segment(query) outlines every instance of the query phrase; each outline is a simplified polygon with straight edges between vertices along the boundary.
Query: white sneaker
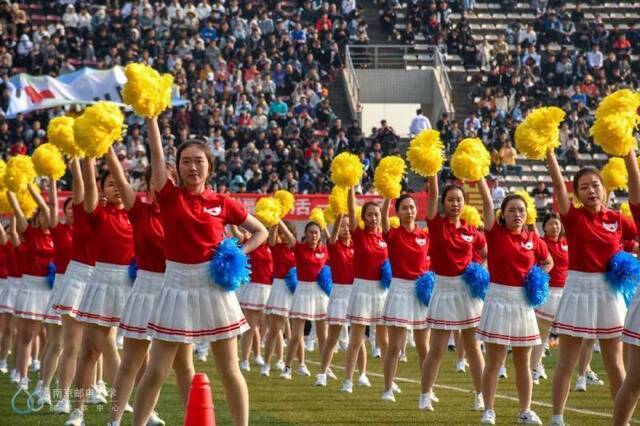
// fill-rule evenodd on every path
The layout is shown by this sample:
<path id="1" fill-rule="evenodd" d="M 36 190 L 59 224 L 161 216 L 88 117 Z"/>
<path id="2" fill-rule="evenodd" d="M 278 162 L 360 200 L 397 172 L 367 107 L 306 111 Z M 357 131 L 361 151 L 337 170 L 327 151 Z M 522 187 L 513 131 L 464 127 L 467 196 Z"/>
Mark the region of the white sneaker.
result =
<path id="1" fill-rule="evenodd" d="M 533 370 L 532 373 L 532 381 L 533 385 L 539 385 L 540 383 L 540 375 L 538 371 L 539 370 Z"/>
<path id="2" fill-rule="evenodd" d="M 15 368 L 13 369 L 12 370 L 10 376 L 10 381 L 15 384 L 19 383 L 20 379 L 20 375 Z"/>
<path id="3" fill-rule="evenodd" d="M 263 364 L 260 370 L 260 375 L 264 377 L 269 377 L 270 375 L 270 366 L 266 364 Z"/>
<path id="4" fill-rule="evenodd" d="M 111 421 L 106 425 L 109 426 L 121 426 L 119 421 Z"/>
<path id="5" fill-rule="evenodd" d="M 538 367 L 537 371 L 539 374 L 540 379 L 547 380 L 548 378 L 545 368 L 542 364 L 540 367 Z"/>
<path id="6" fill-rule="evenodd" d="M 285 364 L 283 360 L 278 360 L 275 365 L 275 367 L 277 370 L 284 371 L 285 367 Z"/>
<path id="7" fill-rule="evenodd" d="M 372 357 L 375 358 L 381 358 L 381 352 L 380 348 L 376 347 L 373 347 L 372 350 Z"/>
<path id="8" fill-rule="evenodd" d="M 358 385 L 366 387 L 371 387 L 371 384 L 369 379 L 367 375 L 363 373 L 363 374 L 360 375 L 358 381 Z"/>
<path id="9" fill-rule="evenodd" d="M 604 385 L 604 382 L 600 379 L 596 373 L 591 370 L 590 370 L 586 372 L 587 385 L 591 385 L 602 386 Z"/>
<path id="10" fill-rule="evenodd" d="M 39 400 L 41 405 L 47 405 L 51 406 L 52 404 L 50 389 L 48 388 L 43 388 L 40 395 L 39 396 Z"/>
<path id="11" fill-rule="evenodd" d="M 531 410 L 525 410 L 520 413 L 517 423 L 520 424 L 538 425 L 542 425 L 543 423 L 542 422 L 535 412 Z"/>
<path id="12" fill-rule="evenodd" d="M 34 397 L 40 397 L 43 391 L 44 386 L 43 382 L 44 384 L 43 380 L 38 380 L 33 393 Z"/>
<path id="13" fill-rule="evenodd" d="M 250 369 L 250 364 L 248 360 L 244 360 L 240 362 L 240 369 L 241 371 L 250 372 L 251 368 Z"/>
<path id="14" fill-rule="evenodd" d="M 508 378 L 506 367 L 502 366 L 504 367 L 500 367 L 499 372 L 498 374 L 499 378 L 504 379 Z"/>
<path id="15" fill-rule="evenodd" d="M 464 373 L 466 372 L 466 368 L 468 365 L 466 359 L 462 358 L 464 359 L 460 359 L 456 360 L 456 372 L 460 373 Z"/>
<path id="16" fill-rule="evenodd" d="M 305 376 L 311 376 L 311 374 L 305 364 L 300 364 L 298 367 L 297 371 L 298 375 Z"/>
<path id="17" fill-rule="evenodd" d="M 6 359 L 2 359 L 4 360 L 0 360 L 0 373 L 5 374 L 9 373 L 8 372 L 8 364 Z"/>
<path id="18" fill-rule="evenodd" d="M 116 343 L 118 351 L 123 349 L 124 341 L 124 336 L 119 334 L 118 334 L 116 338 Z"/>
<path id="19" fill-rule="evenodd" d="M 266 363 L 261 355 L 257 355 L 254 360 L 255 364 L 259 366 L 262 366 Z"/>
<path id="20" fill-rule="evenodd" d="M 408 360 L 406 353 L 402 352 L 401 351 L 399 358 L 399 362 L 406 363 Z"/>
<path id="21" fill-rule="evenodd" d="M 328 378 L 332 380 L 337 380 L 337 376 L 335 375 L 331 369 L 332 368 L 327 368 L 326 374 L 327 378 Z"/>
<path id="22" fill-rule="evenodd" d="M 387 391 L 383 392 L 381 399 L 384 401 L 391 402 L 396 402 L 396 400 L 394 394 L 392 390 L 385 390 Z"/>
<path id="23" fill-rule="evenodd" d="M 440 401 L 438 397 L 436 396 L 434 391 L 432 390 L 430 393 L 430 397 L 431 401 L 435 403 L 439 403 Z"/>
<path id="24" fill-rule="evenodd" d="M 562 415 L 554 415 L 551 420 L 549 424 L 549 426 L 565 426 L 566 424 L 563 419 Z"/>
<path id="25" fill-rule="evenodd" d="M 327 386 L 327 375 L 323 373 L 320 373 L 316 375 L 316 382 L 315 380 L 314 386 L 318 386 L 325 387 Z"/>
<path id="26" fill-rule="evenodd" d="M 346 351 L 348 347 L 348 341 L 340 340 L 338 345 L 339 349 L 343 352 L 347 352 Z"/>
<path id="27" fill-rule="evenodd" d="M 392 382 L 390 391 L 391 390 L 394 393 L 401 393 L 401 388 L 394 382 Z"/>
<path id="28" fill-rule="evenodd" d="M 341 390 L 339 391 L 346 393 L 352 393 L 353 391 L 353 385 L 351 380 L 350 380 L 347 379 L 342 382 Z"/>
<path id="29" fill-rule="evenodd" d="M 315 347 L 315 339 L 311 339 L 307 338 L 305 340 L 305 348 L 306 352 L 313 352 Z"/>
<path id="30" fill-rule="evenodd" d="M 104 396 L 100 395 L 102 394 L 93 387 L 87 392 L 87 395 L 85 403 L 89 405 L 97 405 L 106 404 L 107 402 L 106 398 Z"/>
<path id="31" fill-rule="evenodd" d="M 165 421 L 159 417 L 158 413 L 154 410 L 146 424 L 146 426 L 165 426 Z"/>
<path id="32" fill-rule="evenodd" d="M 83 411 L 79 409 L 74 409 L 73 411 L 67 420 L 64 424 L 64 426 L 84 426 L 85 424 L 83 417 Z"/>
<path id="33" fill-rule="evenodd" d="M 207 360 L 207 352 L 199 350 L 196 350 L 196 357 L 197 361 L 202 362 L 206 362 Z"/>
<path id="34" fill-rule="evenodd" d="M 496 415 L 494 410 L 490 409 L 483 411 L 483 413 L 480 422 L 482 424 L 488 424 L 495 425 L 496 419 Z"/>
<path id="35" fill-rule="evenodd" d="M 21 390 L 28 390 L 28 385 L 29 381 L 27 377 L 22 377 L 24 378 L 21 378 L 18 384 L 18 389 Z"/>
<path id="36" fill-rule="evenodd" d="M 32 361 L 32 362 L 29 369 L 33 372 L 37 372 L 40 371 L 41 365 L 39 360 L 36 359 Z"/>
<path id="37" fill-rule="evenodd" d="M 599 353 L 601 352 L 601 348 L 599 340 L 596 340 L 593 347 L 593 352 L 595 353 Z"/>
<path id="38" fill-rule="evenodd" d="M 479 393 L 475 395 L 474 407 L 474 411 L 481 412 L 485 411 L 485 405 L 482 393 Z"/>
<path id="39" fill-rule="evenodd" d="M 575 391 L 582 392 L 586 392 L 587 390 L 587 381 L 586 376 L 578 376 L 574 389 Z"/>
<path id="40" fill-rule="evenodd" d="M 418 407 L 420 411 L 434 411 L 430 395 L 430 393 L 422 393 L 420 395 Z"/>
<path id="41" fill-rule="evenodd" d="M 292 371 L 290 367 L 285 367 L 281 373 L 280 376 L 280 378 L 287 380 L 291 380 L 292 378 Z"/>
<path id="42" fill-rule="evenodd" d="M 96 389 L 105 399 L 109 396 L 109 392 L 107 391 L 106 384 L 103 380 L 99 380 L 96 385 Z"/>
<path id="43" fill-rule="evenodd" d="M 56 414 L 69 414 L 71 410 L 71 405 L 69 399 L 60 399 L 56 404 L 54 408 L 55 415 Z"/>
<path id="44" fill-rule="evenodd" d="M 133 413 L 133 407 L 128 403 L 127 403 L 124 408 L 124 413 Z"/>

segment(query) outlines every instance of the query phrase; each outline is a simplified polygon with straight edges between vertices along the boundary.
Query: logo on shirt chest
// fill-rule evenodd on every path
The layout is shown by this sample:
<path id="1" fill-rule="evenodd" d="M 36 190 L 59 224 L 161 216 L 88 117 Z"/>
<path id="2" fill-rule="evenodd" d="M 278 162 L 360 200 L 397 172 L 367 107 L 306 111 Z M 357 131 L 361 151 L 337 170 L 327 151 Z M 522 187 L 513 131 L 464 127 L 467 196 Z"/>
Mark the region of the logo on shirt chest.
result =
<path id="1" fill-rule="evenodd" d="M 532 241 L 527 241 L 525 242 L 521 242 L 521 246 L 526 250 L 531 251 L 529 250 L 533 250 L 534 244 Z"/>
<path id="2" fill-rule="evenodd" d="M 325 253 L 321 253 L 323 252 L 319 253 L 315 253 L 315 257 L 318 259 L 323 259 L 325 257 Z"/>
<path id="3" fill-rule="evenodd" d="M 473 242 L 474 237 L 472 236 L 474 235 L 469 235 L 461 234 L 461 238 L 466 242 L 470 243 Z"/>
<path id="4" fill-rule="evenodd" d="M 427 241 L 427 239 L 426 238 L 416 237 L 415 241 L 417 245 L 422 246 L 426 245 Z"/>
<path id="5" fill-rule="evenodd" d="M 379 247 L 383 248 L 387 248 L 387 243 L 383 240 L 379 240 L 378 243 Z"/>
<path id="6" fill-rule="evenodd" d="M 222 211 L 222 207 L 220 206 L 213 206 L 215 207 L 206 208 L 208 207 L 203 207 L 203 211 L 208 214 L 214 217 L 216 217 L 220 215 Z"/>
<path id="7" fill-rule="evenodd" d="M 602 224 L 604 229 L 609 232 L 616 232 L 618 228 L 618 222 L 608 223 L 603 222 Z"/>
<path id="8" fill-rule="evenodd" d="M 561 247 L 561 250 L 567 252 L 568 250 L 568 245 L 564 244 L 563 244 L 559 247 Z"/>

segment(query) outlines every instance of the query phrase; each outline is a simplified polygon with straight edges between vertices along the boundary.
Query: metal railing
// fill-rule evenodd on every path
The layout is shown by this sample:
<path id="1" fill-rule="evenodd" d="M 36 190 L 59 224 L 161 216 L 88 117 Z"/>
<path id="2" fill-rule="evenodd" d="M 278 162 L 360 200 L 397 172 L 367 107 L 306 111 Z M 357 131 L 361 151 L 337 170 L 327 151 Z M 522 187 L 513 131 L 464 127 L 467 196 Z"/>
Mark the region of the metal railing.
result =
<path id="1" fill-rule="evenodd" d="M 352 116 L 356 118 L 359 123 L 361 123 L 360 110 L 360 88 L 349 48 L 347 46 L 345 57 L 345 68 L 344 77 L 345 79 L 349 105 L 352 112 Z"/>

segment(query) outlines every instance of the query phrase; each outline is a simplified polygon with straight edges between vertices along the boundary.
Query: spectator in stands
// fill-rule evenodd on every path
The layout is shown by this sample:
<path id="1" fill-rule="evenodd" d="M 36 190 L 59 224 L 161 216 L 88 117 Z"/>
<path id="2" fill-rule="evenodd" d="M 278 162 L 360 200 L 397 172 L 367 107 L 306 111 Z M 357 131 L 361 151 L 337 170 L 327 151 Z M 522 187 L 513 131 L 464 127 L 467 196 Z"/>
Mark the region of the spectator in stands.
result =
<path id="1" fill-rule="evenodd" d="M 494 179 L 490 182 L 494 185 L 491 190 L 491 195 L 495 206 L 500 206 L 502 202 L 506 197 L 507 193 L 504 187 L 501 186 L 498 179 Z"/>
<path id="2" fill-rule="evenodd" d="M 419 134 L 423 130 L 427 129 L 431 129 L 431 124 L 428 118 L 422 114 L 422 109 L 416 110 L 416 116 L 412 120 L 409 130 L 409 137 L 413 137 Z"/>
<path id="3" fill-rule="evenodd" d="M 600 69 L 603 65 L 604 57 L 600 47 L 598 44 L 594 44 L 591 51 L 587 55 L 587 62 L 590 69 Z"/>
<path id="4" fill-rule="evenodd" d="M 530 195 L 533 197 L 536 208 L 539 216 L 543 216 L 548 213 L 548 208 L 551 201 L 552 191 L 548 188 L 544 182 L 540 181 L 535 188 L 531 191 Z"/>

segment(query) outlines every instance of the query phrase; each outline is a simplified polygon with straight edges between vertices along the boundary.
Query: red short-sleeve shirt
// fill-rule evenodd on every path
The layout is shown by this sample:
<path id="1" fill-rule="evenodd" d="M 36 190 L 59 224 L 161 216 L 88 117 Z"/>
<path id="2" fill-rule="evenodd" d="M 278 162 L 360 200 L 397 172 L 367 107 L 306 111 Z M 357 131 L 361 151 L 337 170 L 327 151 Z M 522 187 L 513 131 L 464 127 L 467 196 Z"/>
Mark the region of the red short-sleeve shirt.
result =
<path id="1" fill-rule="evenodd" d="M 137 267 L 142 270 L 161 273 L 165 271 L 165 242 L 164 231 L 160 217 L 160 207 L 155 203 L 145 203 L 138 196 L 132 207 L 127 213 L 133 228 L 133 235 L 135 256 Z"/>
<path id="2" fill-rule="evenodd" d="M 472 261 L 480 264 L 484 263 L 486 259 L 486 255 L 481 254 L 481 250 L 487 247 L 487 241 L 483 231 L 478 230 L 477 238 L 478 238 L 477 244 L 474 248 L 472 257 Z"/>
<path id="3" fill-rule="evenodd" d="M 344 244 L 342 241 L 338 240 L 333 244 L 328 244 L 329 260 L 332 272 L 332 278 L 334 283 L 339 284 L 353 284 L 354 276 L 354 255 L 353 242 L 349 245 Z"/>
<path id="4" fill-rule="evenodd" d="M 225 224 L 240 225 L 246 220 L 248 215 L 242 204 L 226 195 L 215 193 L 208 188 L 200 194 L 194 194 L 185 188 L 175 186 L 172 180 L 168 180 L 157 196 L 161 211 L 161 217 L 165 232 L 167 260 L 189 264 L 196 264 L 205 262 L 210 260 L 214 250 L 224 237 L 224 228 Z"/>
<path id="5" fill-rule="evenodd" d="M 448 219 L 438 215 L 433 219 L 427 221 L 431 242 L 430 246 L 431 268 L 436 274 L 444 276 L 458 276 L 462 274 L 467 266 L 473 259 L 474 252 L 480 250 L 486 245 L 486 241 L 481 235 L 476 228 L 468 225 L 462 220 L 459 227 L 458 227 Z"/>
<path id="6" fill-rule="evenodd" d="M 0 246 L 0 278 L 7 278 L 9 269 L 9 264 L 8 266 L 9 260 L 8 255 L 6 247 L 6 243 L 5 245 Z"/>
<path id="7" fill-rule="evenodd" d="M 61 223 L 50 230 L 53 241 L 55 251 L 54 256 L 54 261 L 56 268 L 56 273 L 61 274 L 65 273 L 72 256 L 73 242 L 73 227 L 66 223 Z"/>
<path id="8" fill-rule="evenodd" d="M 24 274 L 36 276 L 47 276 L 49 263 L 53 261 L 54 251 L 53 241 L 50 233 L 46 233 L 40 228 L 35 228 L 29 225 L 23 234 L 25 241 L 24 243 L 27 249 L 27 255 L 25 259 Z"/>
<path id="9" fill-rule="evenodd" d="M 84 209 L 83 203 L 78 204 L 72 204 L 73 218 L 72 241 L 72 254 L 71 259 L 77 262 L 92 266 L 95 264 L 95 247 L 97 243 L 94 233 L 94 229 L 90 223 L 90 216 Z"/>
<path id="10" fill-rule="evenodd" d="M 564 287 L 567 275 L 569 263 L 569 251 L 566 238 L 559 238 L 556 242 L 546 237 L 542 239 L 546 244 L 554 263 L 553 269 L 549 272 L 550 278 L 550 286 L 560 288 Z"/>
<path id="11" fill-rule="evenodd" d="M 629 239 L 635 239 L 637 234 L 635 225 L 632 220 L 626 217 L 619 212 L 603 208 L 599 213 L 594 213 L 583 207 L 577 208 L 572 205 L 567 213 L 561 217 L 563 223 L 569 248 L 569 270 L 593 273 L 601 273 L 606 271 L 608 263 L 615 253 L 620 250 L 622 240 Z"/>
<path id="12" fill-rule="evenodd" d="M 524 230 L 518 234 L 513 233 L 503 225 L 496 223 L 491 230 L 486 232 L 488 247 L 488 265 L 491 281 L 498 284 L 514 286 L 523 286 L 525 276 L 534 265 L 548 258 L 549 254 L 546 243 L 535 233 Z"/>
<path id="13" fill-rule="evenodd" d="M 388 250 L 392 271 L 394 277 L 409 280 L 414 280 L 418 278 L 429 269 L 429 234 L 423 230 L 416 226 L 411 232 L 401 226 L 396 229 L 390 229 L 385 238 L 388 244 Z"/>
<path id="14" fill-rule="evenodd" d="M 94 228 L 93 238 L 95 239 L 95 261 L 99 262 L 118 265 L 129 265 L 134 256 L 133 229 L 127 213 L 124 209 L 119 209 L 110 204 L 104 205 L 99 204 L 90 216 L 89 222 Z"/>
<path id="15" fill-rule="evenodd" d="M 367 231 L 357 228 L 351 232 L 354 248 L 354 258 L 362 261 L 354 261 L 354 277 L 368 280 L 379 280 L 380 278 L 382 264 L 388 259 L 387 243 L 381 233 Z"/>
<path id="16" fill-rule="evenodd" d="M 309 244 L 298 242 L 295 247 L 295 255 L 297 266 L 298 281 L 315 282 L 321 269 L 327 262 L 329 257 L 326 246 L 320 242 L 314 250 Z"/>
<path id="17" fill-rule="evenodd" d="M 265 242 L 249 254 L 251 269 L 251 275 L 250 282 L 271 285 L 273 280 L 273 262 L 272 251 L 267 242 Z"/>
<path id="18" fill-rule="evenodd" d="M 284 243 L 278 243 L 271 247 L 273 263 L 273 276 L 277 279 L 284 279 L 290 269 L 296 266 L 296 262 L 294 250 Z"/>

